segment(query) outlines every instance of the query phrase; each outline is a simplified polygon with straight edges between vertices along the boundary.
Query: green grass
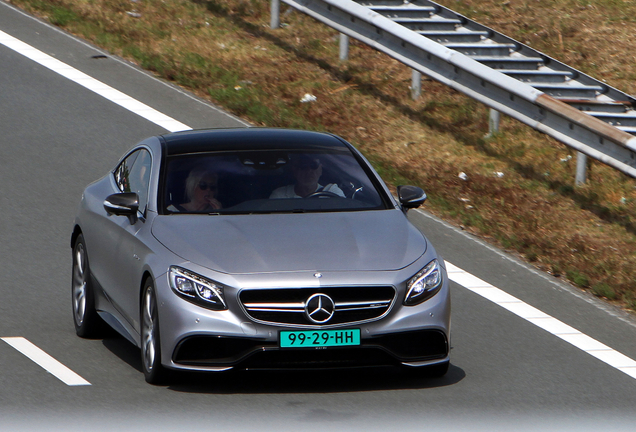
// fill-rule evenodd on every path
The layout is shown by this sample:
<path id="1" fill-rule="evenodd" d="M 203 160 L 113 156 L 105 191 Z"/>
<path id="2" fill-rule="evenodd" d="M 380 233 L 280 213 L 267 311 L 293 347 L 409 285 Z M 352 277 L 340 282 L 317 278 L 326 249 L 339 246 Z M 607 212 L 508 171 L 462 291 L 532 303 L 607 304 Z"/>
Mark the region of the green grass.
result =
<path id="1" fill-rule="evenodd" d="M 610 300 L 614 300 L 617 298 L 617 294 L 611 286 L 605 283 L 599 283 L 594 285 L 591 289 L 593 294 L 597 296 L 606 298 Z"/>
<path id="2" fill-rule="evenodd" d="M 589 280 L 587 276 L 577 270 L 570 270 L 566 271 L 566 277 L 571 281 L 577 285 L 584 287 L 589 287 Z M 605 284 L 598 284 L 594 286 L 600 286 Z"/>

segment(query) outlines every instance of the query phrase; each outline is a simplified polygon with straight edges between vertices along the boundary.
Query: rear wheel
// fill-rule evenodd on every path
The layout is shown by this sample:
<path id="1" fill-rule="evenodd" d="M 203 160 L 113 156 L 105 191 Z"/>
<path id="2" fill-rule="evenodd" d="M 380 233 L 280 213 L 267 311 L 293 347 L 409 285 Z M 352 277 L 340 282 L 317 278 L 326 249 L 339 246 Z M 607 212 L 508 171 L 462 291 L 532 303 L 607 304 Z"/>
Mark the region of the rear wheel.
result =
<path id="1" fill-rule="evenodd" d="M 164 382 L 167 376 L 167 371 L 161 364 L 161 355 L 159 325 L 156 296 L 152 280 L 149 278 L 144 285 L 142 296 L 141 315 L 141 354 L 142 366 L 145 378 L 148 383 L 155 384 L 160 384 Z"/>
<path id="2" fill-rule="evenodd" d="M 90 270 L 85 242 L 82 233 L 77 238 L 73 250 L 72 291 L 72 304 L 74 323 L 77 335 L 84 338 L 90 338 L 99 337 L 104 329 L 104 323 L 99 316 L 95 308 L 95 299 L 90 276 Z"/>

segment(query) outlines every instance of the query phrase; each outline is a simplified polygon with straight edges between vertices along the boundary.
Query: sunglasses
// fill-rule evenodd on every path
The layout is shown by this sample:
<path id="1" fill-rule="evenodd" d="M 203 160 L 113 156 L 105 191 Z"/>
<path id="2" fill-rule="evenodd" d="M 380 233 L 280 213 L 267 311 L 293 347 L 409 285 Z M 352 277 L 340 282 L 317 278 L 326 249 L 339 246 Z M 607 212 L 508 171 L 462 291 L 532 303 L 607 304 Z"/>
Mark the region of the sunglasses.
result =
<path id="1" fill-rule="evenodd" d="M 217 190 L 217 186 L 216 184 L 201 182 L 198 184 L 198 188 L 203 191 L 206 191 L 209 187 L 210 191 L 214 191 Z"/>

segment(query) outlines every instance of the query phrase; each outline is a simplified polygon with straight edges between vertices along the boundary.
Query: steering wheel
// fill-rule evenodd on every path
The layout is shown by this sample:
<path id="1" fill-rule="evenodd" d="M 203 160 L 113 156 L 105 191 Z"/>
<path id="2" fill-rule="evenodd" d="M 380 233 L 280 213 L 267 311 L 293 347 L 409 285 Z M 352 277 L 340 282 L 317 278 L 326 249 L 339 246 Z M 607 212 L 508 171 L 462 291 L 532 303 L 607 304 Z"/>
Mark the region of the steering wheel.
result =
<path id="1" fill-rule="evenodd" d="M 341 197 L 341 196 L 335 193 L 327 191 L 319 191 L 311 194 L 304 198 L 328 197 Z"/>

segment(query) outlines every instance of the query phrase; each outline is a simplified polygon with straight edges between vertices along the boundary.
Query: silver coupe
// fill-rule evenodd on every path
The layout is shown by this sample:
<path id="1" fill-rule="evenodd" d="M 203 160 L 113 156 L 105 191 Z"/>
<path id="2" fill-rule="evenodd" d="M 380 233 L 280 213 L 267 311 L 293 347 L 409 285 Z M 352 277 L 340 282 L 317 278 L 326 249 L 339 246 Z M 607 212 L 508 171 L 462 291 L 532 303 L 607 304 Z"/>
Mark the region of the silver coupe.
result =
<path id="1" fill-rule="evenodd" d="M 160 384 L 170 370 L 221 371 L 232 369 L 278 369 L 333 368 L 397 365 L 441 377 L 449 367 L 450 333 L 450 293 L 444 264 L 428 241 L 406 218 L 408 209 L 420 206 L 427 198 L 422 189 L 412 186 L 397 187 L 397 200 L 363 156 L 349 142 L 330 134 L 281 129 L 244 128 L 179 132 L 146 139 L 127 152 L 111 172 L 84 189 L 72 232 L 72 310 L 77 334 L 82 337 L 99 337 L 106 323 L 141 350 L 141 361 L 146 381 Z"/>

